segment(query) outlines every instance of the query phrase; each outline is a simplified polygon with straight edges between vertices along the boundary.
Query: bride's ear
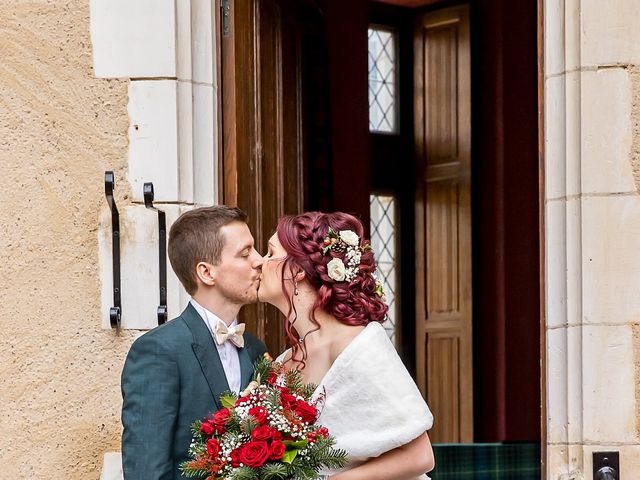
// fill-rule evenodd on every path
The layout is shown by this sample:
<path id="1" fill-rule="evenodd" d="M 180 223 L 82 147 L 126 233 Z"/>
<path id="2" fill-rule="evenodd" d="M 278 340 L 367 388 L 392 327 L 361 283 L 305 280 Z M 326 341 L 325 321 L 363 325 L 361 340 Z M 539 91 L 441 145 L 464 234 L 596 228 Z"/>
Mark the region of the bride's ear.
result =
<path id="1" fill-rule="evenodd" d="M 305 274 L 304 270 L 299 270 L 294 276 L 294 278 L 296 282 L 300 282 L 304 280 L 306 277 L 306 272 Z"/>
<path id="2" fill-rule="evenodd" d="M 199 262 L 196 266 L 196 275 L 199 281 L 208 286 L 214 286 L 216 282 L 216 272 L 213 266 L 205 262 Z"/>

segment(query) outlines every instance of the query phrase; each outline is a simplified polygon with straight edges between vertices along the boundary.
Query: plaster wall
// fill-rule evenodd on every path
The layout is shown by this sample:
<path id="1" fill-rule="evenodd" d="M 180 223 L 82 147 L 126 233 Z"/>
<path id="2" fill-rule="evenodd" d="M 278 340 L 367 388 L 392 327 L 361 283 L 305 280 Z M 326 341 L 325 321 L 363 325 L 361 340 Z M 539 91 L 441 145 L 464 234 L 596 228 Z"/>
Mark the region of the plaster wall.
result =
<path id="1" fill-rule="evenodd" d="M 120 478 L 120 372 L 132 340 L 157 324 L 157 217 L 142 204 L 142 183 L 154 181 L 157 206 L 166 211 L 168 228 L 180 213 L 195 206 L 215 203 L 217 194 L 216 86 L 212 2 L 205 0 L 101 0 L 60 2 L 7 0 L 0 13 L 0 170 L 4 184 L 0 190 L 0 279 L 0 478 L 103 479 Z M 104 194 L 104 171 L 113 169 L 116 179 L 115 197 L 120 213 L 121 230 L 123 330 L 110 329 L 107 315 L 111 304 L 111 218 Z M 170 318 L 178 314 L 189 299 L 168 268 L 168 305 Z"/>
<path id="2" fill-rule="evenodd" d="M 550 479 L 592 479 L 592 451 L 620 451 L 621 478 L 636 478 L 640 473 L 640 445 L 638 403 L 640 365 L 638 331 L 640 308 L 637 286 L 640 281 L 640 257 L 637 247 L 640 241 L 639 151 L 640 137 L 639 28 L 640 8 L 634 0 L 617 0 L 605 6 L 596 0 L 545 0 L 544 5 L 545 47 L 545 266 L 547 341 L 547 472 Z"/>
<path id="3" fill-rule="evenodd" d="M 99 214 L 105 209 L 103 173 L 110 168 L 122 179 L 127 167 L 128 138 L 127 93 L 128 80 L 94 78 L 87 2 L 76 0 L 61 2 L 35 1 L 6 1 L 0 11 L 1 46 L 0 85 L 0 218 L 1 285 L 0 292 L 0 478 L 98 479 L 105 450 L 117 450 L 120 439 L 120 409 L 119 376 L 124 357 L 137 332 L 127 331 L 117 334 L 102 329 L 98 249 Z M 117 200 L 124 205 L 130 196 L 129 186 L 122 182 L 117 191 Z"/>

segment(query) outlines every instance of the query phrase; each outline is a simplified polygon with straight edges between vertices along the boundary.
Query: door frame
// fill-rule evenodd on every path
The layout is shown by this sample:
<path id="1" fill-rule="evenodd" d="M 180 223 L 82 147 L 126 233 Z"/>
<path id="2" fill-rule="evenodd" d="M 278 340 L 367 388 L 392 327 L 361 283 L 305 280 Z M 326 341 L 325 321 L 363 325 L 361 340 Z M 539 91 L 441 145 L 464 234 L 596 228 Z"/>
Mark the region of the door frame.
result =
<path id="1" fill-rule="evenodd" d="M 545 153 L 544 116 L 545 112 L 544 79 L 544 0 L 537 0 L 537 54 L 538 76 L 538 154 L 539 208 L 539 256 L 540 262 L 539 266 L 540 304 L 540 384 L 541 418 L 541 480 L 547 479 L 547 352 L 546 331 L 545 254 L 546 249 L 545 240 L 546 235 L 545 222 Z"/>

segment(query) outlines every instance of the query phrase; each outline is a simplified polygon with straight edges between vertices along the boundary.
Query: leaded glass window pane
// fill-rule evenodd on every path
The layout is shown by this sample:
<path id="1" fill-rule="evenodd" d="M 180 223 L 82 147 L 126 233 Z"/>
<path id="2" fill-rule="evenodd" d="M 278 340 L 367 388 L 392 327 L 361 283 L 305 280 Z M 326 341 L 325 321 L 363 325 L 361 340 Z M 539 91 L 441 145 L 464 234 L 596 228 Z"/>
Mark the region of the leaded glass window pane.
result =
<path id="1" fill-rule="evenodd" d="M 379 28 L 373 27 L 368 29 L 368 69 L 369 99 L 369 125 L 370 131 L 375 132 L 395 133 L 397 129 L 397 89 L 396 74 L 397 70 L 396 49 L 396 37 L 394 32 Z"/>
<path id="2" fill-rule="evenodd" d="M 396 246 L 396 229 L 395 214 L 396 202 L 394 197 L 389 195 L 370 195 L 371 242 L 378 265 L 377 275 L 383 286 L 386 302 L 389 307 L 388 318 L 383 325 L 390 339 L 397 345 L 397 336 L 398 302 L 396 296 L 398 284 L 398 270 Z"/>

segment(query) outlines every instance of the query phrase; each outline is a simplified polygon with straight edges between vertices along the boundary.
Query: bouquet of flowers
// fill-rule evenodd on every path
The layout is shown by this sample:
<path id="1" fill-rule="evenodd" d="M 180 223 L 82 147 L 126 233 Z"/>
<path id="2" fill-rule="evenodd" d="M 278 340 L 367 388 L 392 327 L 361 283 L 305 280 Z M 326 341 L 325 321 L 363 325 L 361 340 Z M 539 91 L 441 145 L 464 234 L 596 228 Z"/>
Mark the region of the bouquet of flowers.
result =
<path id="1" fill-rule="evenodd" d="M 254 379 L 240 396 L 227 392 L 221 396 L 222 409 L 209 417 L 192 425 L 193 441 L 189 452 L 191 459 L 180 464 L 184 476 L 214 480 L 234 480 L 317 479 L 322 468 L 336 469 L 346 464 L 346 452 L 334 448 L 335 441 L 326 428 L 316 424 L 318 403 L 311 400 L 316 387 L 302 382 L 300 372 L 293 370 L 285 372 L 283 366 L 266 355 L 256 362 Z"/>

